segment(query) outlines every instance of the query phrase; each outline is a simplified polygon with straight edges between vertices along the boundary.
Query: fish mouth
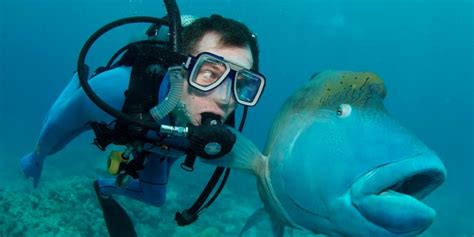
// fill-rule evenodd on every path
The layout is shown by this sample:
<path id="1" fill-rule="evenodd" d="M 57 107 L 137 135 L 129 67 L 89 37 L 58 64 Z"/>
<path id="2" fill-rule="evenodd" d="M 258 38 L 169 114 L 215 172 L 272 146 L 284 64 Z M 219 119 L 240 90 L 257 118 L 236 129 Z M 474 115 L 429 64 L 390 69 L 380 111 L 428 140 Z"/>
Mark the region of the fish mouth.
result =
<path id="1" fill-rule="evenodd" d="M 398 234 L 417 234 L 422 232 L 428 228 L 434 220 L 436 213 L 432 208 L 420 201 L 443 183 L 446 176 L 446 172 L 444 166 L 436 155 L 432 154 L 418 154 L 403 160 L 383 165 L 373 169 L 358 179 L 352 186 L 350 191 L 352 203 L 357 210 L 370 222 L 385 229 L 390 232 Z"/>

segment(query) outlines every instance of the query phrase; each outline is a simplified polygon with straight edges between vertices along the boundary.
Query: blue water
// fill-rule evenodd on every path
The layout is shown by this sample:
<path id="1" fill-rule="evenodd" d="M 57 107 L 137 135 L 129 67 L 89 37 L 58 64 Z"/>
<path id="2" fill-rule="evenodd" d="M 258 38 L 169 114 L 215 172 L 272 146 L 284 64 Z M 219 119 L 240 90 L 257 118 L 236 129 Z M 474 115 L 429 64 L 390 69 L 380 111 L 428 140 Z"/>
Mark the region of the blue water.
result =
<path id="1" fill-rule="evenodd" d="M 302 0 L 296 1 L 232 0 L 177 0 L 182 13 L 205 16 L 216 13 L 244 22 L 258 35 L 261 51 L 261 71 L 269 79 L 264 95 L 257 107 L 251 109 L 244 133 L 263 148 L 272 119 L 285 99 L 314 73 L 325 70 L 373 71 L 385 80 L 388 91 L 386 107 L 403 125 L 412 131 L 440 156 L 447 168 L 448 176 L 446 183 L 432 194 L 426 201 L 439 212 L 435 222 L 423 236 L 474 236 L 474 175 L 474 127 L 473 120 L 474 98 L 474 6 L 472 0 L 382 0 Z M 4 223 L 0 221 L 0 234 L 9 234 L 3 228 L 8 221 L 21 220 L 21 215 L 42 216 L 25 208 L 14 218 L 5 206 L 25 205 L 35 195 L 43 197 L 40 190 L 33 190 L 21 176 L 17 161 L 22 155 L 33 148 L 45 114 L 71 76 L 82 44 L 99 27 L 118 18 L 141 15 L 161 16 L 165 13 L 162 1 L 142 0 L 72 0 L 68 1 L 0 0 L 0 192 L 14 192 L 21 199 L 0 200 L 0 215 L 5 215 Z M 225 210 L 229 217 L 220 221 L 198 222 L 197 226 L 175 232 L 172 220 L 173 212 L 192 202 L 203 184 L 190 187 L 196 194 L 188 197 L 178 191 L 189 184 L 188 177 L 176 168 L 177 178 L 172 180 L 177 194 L 182 199 L 176 208 L 161 209 L 144 225 L 139 227 L 142 233 L 162 233 L 153 221 L 167 220 L 169 233 L 179 237 L 214 224 L 218 230 L 206 236 L 236 234 L 245 221 L 245 217 L 260 205 L 255 193 L 241 187 L 254 185 L 252 177 L 234 173 L 224 196 L 218 199 L 215 209 L 206 213 L 209 219 Z M 83 174 L 92 179 L 90 168 L 99 169 L 105 164 L 105 154 L 97 151 L 89 144 L 93 135 L 86 134 L 75 141 L 64 151 L 50 158 L 45 167 L 42 183 L 55 183 L 59 180 L 80 179 Z M 104 64 L 112 53 L 138 32 L 132 29 L 120 32 L 97 46 L 91 59 L 92 65 Z M 66 236 L 92 236 L 81 227 L 64 225 Z M 33 227 L 17 227 L 21 230 L 8 230 L 22 236 L 32 236 Z M 59 225 L 45 221 L 43 230 Z M 267 227 L 260 227 L 261 233 L 269 234 Z M 73 187 L 57 195 L 75 191 Z M 143 216 L 136 215 L 137 220 L 145 221 Z M 54 207 L 56 199 L 50 201 Z"/>

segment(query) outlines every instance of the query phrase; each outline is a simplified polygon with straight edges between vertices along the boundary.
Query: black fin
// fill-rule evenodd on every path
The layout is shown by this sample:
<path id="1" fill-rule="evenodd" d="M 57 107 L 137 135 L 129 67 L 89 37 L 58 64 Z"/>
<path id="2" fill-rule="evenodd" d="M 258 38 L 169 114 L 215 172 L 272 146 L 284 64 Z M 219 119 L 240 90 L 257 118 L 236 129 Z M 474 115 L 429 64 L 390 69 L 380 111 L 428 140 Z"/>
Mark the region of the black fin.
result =
<path id="1" fill-rule="evenodd" d="M 99 201 L 100 205 L 102 209 L 105 221 L 110 237 L 136 237 L 137 235 L 134 228 L 133 223 L 128 215 L 125 210 L 121 207 L 119 203 L 111 197 L 107 198 L 102 197 L 99 192 L 99 188 L 98 181 L 94 181 L 94 189 Z"/>

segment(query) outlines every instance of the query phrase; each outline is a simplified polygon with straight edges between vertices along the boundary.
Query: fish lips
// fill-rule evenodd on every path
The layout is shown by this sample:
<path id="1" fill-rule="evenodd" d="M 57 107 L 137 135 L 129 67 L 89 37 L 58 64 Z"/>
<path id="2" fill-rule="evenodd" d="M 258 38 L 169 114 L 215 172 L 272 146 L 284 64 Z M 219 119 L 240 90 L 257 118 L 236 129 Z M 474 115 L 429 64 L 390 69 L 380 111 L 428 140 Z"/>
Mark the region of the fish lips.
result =
<path id="1" fill-rule="evenodd" d="M 444 182 L 446 175 L 445 167 L 434 153 L 428 154 L 420 154 L 395 162 L 383 165 L 373 169 L 358 179 L 351 187 L 351 195 L 352 203 L 359 212 L 370 222 L 394 234 L 417 234 L 422 232 L 428 228 L 434 220 L 436 213 L 432 208 L 420 201 Z"/>

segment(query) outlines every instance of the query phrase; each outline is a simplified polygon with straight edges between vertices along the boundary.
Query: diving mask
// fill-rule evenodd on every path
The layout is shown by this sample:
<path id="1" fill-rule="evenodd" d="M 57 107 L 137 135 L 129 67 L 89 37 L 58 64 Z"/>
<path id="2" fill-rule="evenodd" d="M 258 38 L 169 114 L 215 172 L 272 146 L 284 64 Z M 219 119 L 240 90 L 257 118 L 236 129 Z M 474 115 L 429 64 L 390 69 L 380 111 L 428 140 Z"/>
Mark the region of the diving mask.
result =
<path id="1" fill-rule="evenodd" d="M 220 85 L 228 78 L 233 81 L 232 85 L 235 98 L 238 103 L 248 106 L 254 106 L 258 101 L 263 91 L 265 84 L 265 77 L 257 72 L 253 72 L 243 67 L 227 61 L 223 57 L 207 52 L 203 52 L 194 57 L 195 56 L 189 56 L 185 66 L 189 74 L 188 81 L 191 86 L 199 90 L 206 92 L 212 90 Z"/>

